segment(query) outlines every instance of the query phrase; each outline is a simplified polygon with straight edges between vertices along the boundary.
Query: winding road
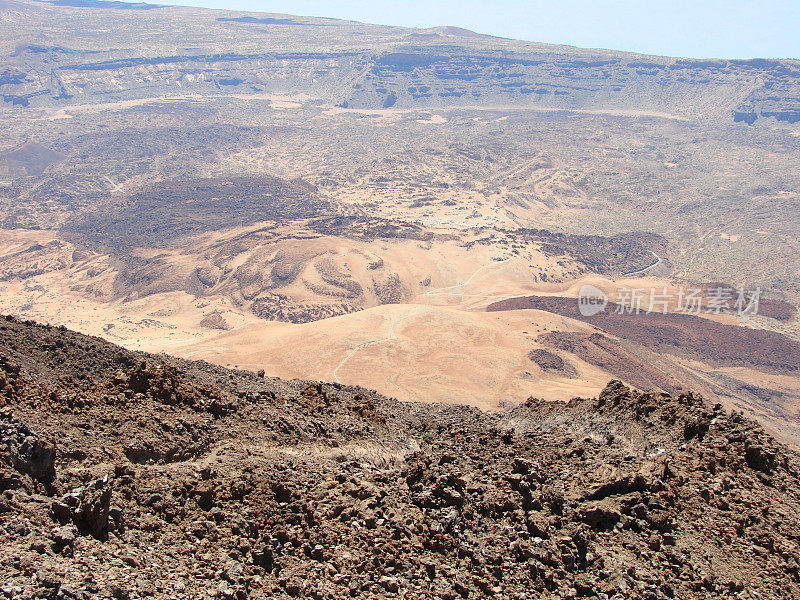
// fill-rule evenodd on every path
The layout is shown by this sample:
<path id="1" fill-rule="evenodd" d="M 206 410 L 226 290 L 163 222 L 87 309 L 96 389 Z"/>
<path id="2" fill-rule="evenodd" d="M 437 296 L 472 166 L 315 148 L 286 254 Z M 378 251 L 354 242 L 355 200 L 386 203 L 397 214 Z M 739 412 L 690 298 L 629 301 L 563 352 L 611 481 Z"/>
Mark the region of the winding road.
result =
<path id="1" fill-rule="evenodd" d="M 654 252 L 650 250 L 650 252 L 656 260 L 654 263 L 642 269 L 636 271 L 623 274 L 624 278 L 625 277 L 642 274 L 657 266 L 662 263 L 662 258 L 660 257 Z"/>

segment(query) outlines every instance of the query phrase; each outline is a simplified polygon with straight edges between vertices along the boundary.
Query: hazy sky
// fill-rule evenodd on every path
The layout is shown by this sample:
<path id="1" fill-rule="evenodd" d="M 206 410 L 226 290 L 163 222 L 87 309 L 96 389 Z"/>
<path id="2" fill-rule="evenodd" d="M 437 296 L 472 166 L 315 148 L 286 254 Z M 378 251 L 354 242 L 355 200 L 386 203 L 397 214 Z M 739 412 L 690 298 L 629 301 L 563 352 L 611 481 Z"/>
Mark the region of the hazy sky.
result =
<path id="1" fill-rule="evenodd" d="M 332 2 L 313 0 L 166 0 L 165 4 L 178 4 L 260 12 L 270 12 L 340 18 L 380 24 L 423 27 L 453 25 L 492 35 L 537 41 L 677 56 L 742 58 L 761 57 L 800 58 L 800 0 L 498 0 L 443 0 L 369 1 L 339 0 Z"/>

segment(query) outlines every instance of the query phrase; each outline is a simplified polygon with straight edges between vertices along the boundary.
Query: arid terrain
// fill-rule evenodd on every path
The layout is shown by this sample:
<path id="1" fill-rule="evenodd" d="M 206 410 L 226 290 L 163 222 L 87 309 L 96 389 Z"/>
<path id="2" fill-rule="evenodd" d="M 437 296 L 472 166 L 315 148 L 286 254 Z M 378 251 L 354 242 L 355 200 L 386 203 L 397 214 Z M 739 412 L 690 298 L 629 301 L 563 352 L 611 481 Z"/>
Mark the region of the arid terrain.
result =
<path id="1" fill-rule="evenodd" d="M 490 410 L 512 408 L 531 396 L 560 401 L 597 395 L 611 378 L 653 393 L 694 390 L 710 401 L 756 416 L 781 441 L 800 444 L 800 374 L 797 369 L 800 291 L 800 64 L 797 60 L 694 60 L 555 46 L 489 37 L 450 27 L 421 30 L 312 18 L 84 0 L 0 0 L 0 312 L 97 335 L 130 349 L 159 352 L 277 376 L 364 386 L 403 401 L 463 403 Z M 586 319 L 575 311 L 584 283 L 614 294 L 623 287 L 653 290 L 730 286 L 763 291 L 760 314 L 638 315 Z"/>
<path id="2" fill-rule="evenodd" d="M 95 0 L 0 0 L 0 597 L 22 600 L 267 599 L 308 598 L 691 600 L 781 600 L 800 597 L 800 64 L 800 59 L 699 60 L 550 45 L 487 36 L 454 27 L 402 28 L 328 19 Z"/>
<path id="3" fill-rule="evenodd" d="M 800 455 L 767 435 L 758 423 L 693 395 L 641 394 L 614 380 L 594 398 L 552 403 L 532 398 L 505 412 L 487 412 L 461 405 L 398 402 L 362 388 L 297 380 L 285 381 L 199 362 L 133 352 L 64 329 L 5 319 L 0 320 L 0 592 L 4 597 L 69 599 L 218 598 L 227 600 L 304 598 L 513 599 L 541 598 L 640 599 L 645 600 L 726 598 L 782 600 L 800 595 Z"/>

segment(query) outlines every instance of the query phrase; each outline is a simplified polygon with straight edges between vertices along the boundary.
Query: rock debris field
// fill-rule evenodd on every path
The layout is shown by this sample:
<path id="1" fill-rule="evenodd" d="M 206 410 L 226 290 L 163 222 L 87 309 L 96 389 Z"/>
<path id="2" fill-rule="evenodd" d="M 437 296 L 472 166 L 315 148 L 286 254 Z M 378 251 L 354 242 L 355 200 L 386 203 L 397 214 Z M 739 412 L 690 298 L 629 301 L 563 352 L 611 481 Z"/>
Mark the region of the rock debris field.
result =
<path id="1" fill-rule="evenodd" d="M 800 491 L 798 454 L 770 438 L 757 423 L 688 394 L 677 397 L 640 393 L 612 381 L 597 398 L 550 404 L 533 398 L 506 412 L 488 413 L 466 407 L 401 403 L 361 388 L 274 378 L 166 357 L 136 353 L 63 329 L 2 318 L 0 332 L 0 598 L 220 598 L 224 599 L 295 598 L 519 599 L 536 598 L 699 598 L 784 599 L 800 597 Z"/>

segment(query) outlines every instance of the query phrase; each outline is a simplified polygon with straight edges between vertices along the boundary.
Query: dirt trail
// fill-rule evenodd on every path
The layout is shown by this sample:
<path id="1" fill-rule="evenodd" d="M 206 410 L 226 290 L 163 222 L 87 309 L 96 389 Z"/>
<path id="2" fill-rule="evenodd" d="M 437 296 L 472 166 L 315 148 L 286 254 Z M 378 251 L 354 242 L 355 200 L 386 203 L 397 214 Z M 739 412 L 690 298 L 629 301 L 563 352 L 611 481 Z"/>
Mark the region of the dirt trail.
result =
<path id="1" fill-rule="evenodd" d="M 465 282 L 451 286 L 442 287 L 427 291 L 425 295 L 428 296 L 443 295 L 470 296 L 479 297 L 484 295 L 476 294 L 470 295 L 463 292 L 449 292 L 445 290 L 465 289 L 481 272 L 506 263 L 512 260 L 513 256 L 505 259 L 488 264 L 478 268 L 472 274 Z"/>
<path id="2" fill-rule="evenodd" d="M 420 314 L 426 309 L 421 306 L 398 320 L 393 312 L 389 314 L 389 330 L 387 335 L 383 338 L 362 343 L 351 349 L 343 359 L 338 364 L 333 370 L 332 377 L 335 382 L 341 383 L 338 374 L 340 369 L 351 359 L 358 353 L 370 347 L 380 344 L 396 340 L 398 336 L 396 330 L 396 326 L 400 323 L 404 321 Z"/>

